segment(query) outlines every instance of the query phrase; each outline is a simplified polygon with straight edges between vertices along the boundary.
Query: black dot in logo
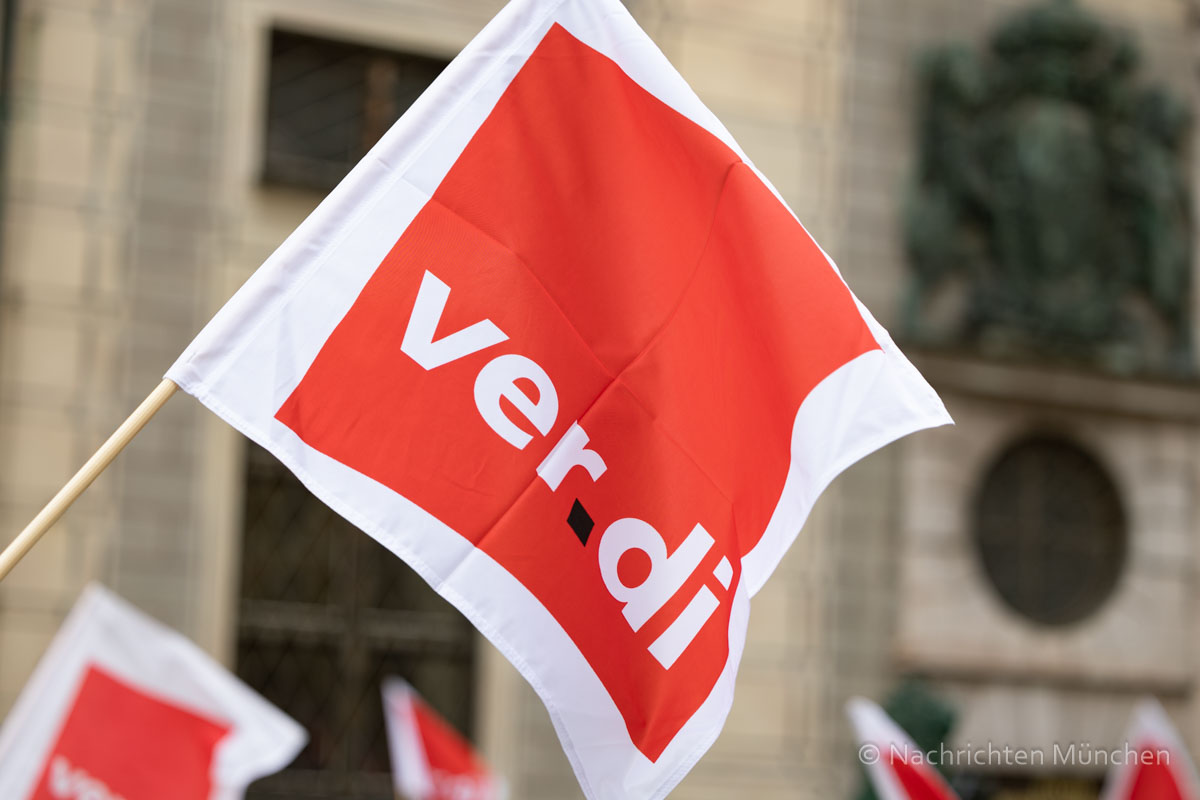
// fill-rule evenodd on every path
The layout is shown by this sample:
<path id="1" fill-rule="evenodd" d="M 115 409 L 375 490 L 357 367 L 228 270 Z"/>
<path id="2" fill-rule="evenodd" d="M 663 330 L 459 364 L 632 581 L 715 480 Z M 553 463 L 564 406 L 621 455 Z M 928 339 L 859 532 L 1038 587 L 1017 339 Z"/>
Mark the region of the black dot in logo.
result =
<path id="1" fill-rule="evenodd" d="M 594 522 L 579 501 L 575 500 L 567 520 L 569 525 L 585 547 L 591 532 L 594 527 Z"/>

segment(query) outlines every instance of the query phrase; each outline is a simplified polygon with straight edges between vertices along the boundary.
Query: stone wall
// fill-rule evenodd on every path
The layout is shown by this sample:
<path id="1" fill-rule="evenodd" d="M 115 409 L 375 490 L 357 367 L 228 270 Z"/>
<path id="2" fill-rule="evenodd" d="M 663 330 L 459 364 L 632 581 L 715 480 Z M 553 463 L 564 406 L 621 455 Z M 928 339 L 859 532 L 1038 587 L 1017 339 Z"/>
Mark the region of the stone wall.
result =
<path id="1" fill-rule="evenodd" d="M 979 363 L 923 360 L 959 427 L 922 434 L 892 449 L 900 487 L 891 518 L 901 523 L 890 535 L 900 581 L 895 594 L 875 591 L 871 584 L 844 584 L 840 591 L 861 597 L 879 611 L 893 609 L 890 645 L 874 663 L 877 684 L 886 685 L 905 673 L 929 677 L 957 704 L 962 715 L 956 742 L 1007 742 L 1017 746 L 1043 746 L 1052 740 L 1114 743 L 1121 734 L 1134 701 L 1144 692 L 1159 692 L 1194 746 L 1200 738 L 1197 705 L 1190 700 L 1196 666 L 1191 621 L 1197 598 L 1194 577 L 1198 554 L 1189 544 L 1196 531 L 1200 445 L 1195 420 L 1171 404 L 1195 403 L 1186 389 L 1169 402 L 1162 387 L 1130 381 L 1103 382 L 1054 371 L 994 370 Z M 1116 596 L 1094 619 L 1063 633 L 1038 630 L 1001 608 L 980 570 L 971 544 L 969 506 L 988 460 L 1013 437 L 1034 428 L 1062 431 L 1101 455 L 1130 505 L 1130 557 Z M 883 323 L 894 329 L 907 276 L 901 229 L 902 199 L 914 166 L 915 59 L 930 45 L 947 42 L 981 43 L 1004 17 L 1029 3 L 1012 0 L 914 0 L 900 4 L 883 0 L 856 0 L 852 17 L 852 60 L 847 72 L 848 150 L 844 158 L 845 247 L 835 254 L 849 283 Z M 1144 76 L 1165 82 L 1185 98 L 1194 98 L 1197 86 L 1183 3 L 1157 0 L 1143 3 L 1085 2 L 1110 22 L 1134 32 L 1142 49 Z M 860 468 L 852 471 L 837 488 L 843 496 L 855 491 Z"/>
<path id="2" fill-rule="evenodd" d="M 931 432 L 913 441 L 902 485 L 910 502 L 902 518 L 900 610 L 893 654 L 896 668 L 933 677 L 958 705 L 963 716 L 957 742 L 1005 742 L 1015 747 L 1051 749 L 1055 742 L 1089 742 L 1099 748 L 1119 748 L 1132 704 L 1143 694 L 1157 694 L 1177 717 L 1183 733 L 1195 741 L 1189 698 L 1195 689 L 1196 662 L 1191 636 L 1197 550 L 1193 545 L 1200 474 L 1200 391 L 1189 387 L 1159 386 L 996 365 L 964 364 L 955 359 L 925 357 L 919 362 L 942 391 L 958 428 Z M 972 502 L 987 467 L 1005 446 L 1030 432 L 1061 434 L 1093 454 L 1117 485 L 1127 519 L 1128 543 L 1122 572 L 1112 595 L 1089 617 L 1064 629 L 1040 627 L 1008 609 L 987 581 L 971 541 Z"/>
<path id="3" fill-rule="evenodd" d="M 223 4 L 167 0 L 24 0 L 18 17 L 9 178 L 4 200 L 4 246 L 0 271 L 0 516 L 8 537 L 20 529 L 152 389 L 210 312 L 196 298 L 220 258 L 219 185 L 225 162 L 218 144 L 224 121 Z M 199 434 L 204 423 L 188 399 L 176 398 L 0 587 L 0 707 L 8 707 L 85 582 L 97 579 L 219 654 L 225 653 L 229 608 L 215 594 L 213 548 L 205 524 L 212 500 L 205 497 Z"/>
<path id="4" fill-rule="evenodd" d="M 4 242 L 0 278 L 0 516 L 7 538 L 23 527 L 121 418 L 124 410 L 122 340 L 128 305 L 128 246 L 134 227 L 132 166 L 140 133 L 144 71 L 141 44 L 147 9 L 140 3 L 49 2 L 24 5 L 15 30 L 17 43 L 8 184 L 4 197 Z M 99 484 L 0 587 L 0 705 L 8 707 L 84 582 L 109 568 L 112 542 L 120 512 L 121 494 L 116 480 Z"/>

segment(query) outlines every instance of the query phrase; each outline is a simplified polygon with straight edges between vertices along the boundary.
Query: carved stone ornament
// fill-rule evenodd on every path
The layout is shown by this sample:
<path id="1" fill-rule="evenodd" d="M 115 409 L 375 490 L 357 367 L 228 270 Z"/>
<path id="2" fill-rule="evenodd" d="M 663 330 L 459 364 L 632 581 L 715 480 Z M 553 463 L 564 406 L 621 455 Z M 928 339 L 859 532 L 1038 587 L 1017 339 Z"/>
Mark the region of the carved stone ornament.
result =
<path id="1" fill-rule="evenodd" d="M 966 346 L 993 356 L 1085 362 L 1114 372 L 1192 374 L 1189 297 L 1192 248 L 1190 188 L 1183 155 L 1191 126 L 1190 109 L 1166 89 L 1137 83 L 1138 51 L 1129 35 L 1107 26 L 1070 0 L 1049 0 L 1017 14 L 995 33 L 986 52 L 960 46 L 945 46 L 925 55 L 920 74 L 919 159 L 905 218 L 906 244 L 914 276 L 903 308 L 907 337 L 924 345 Z"/>

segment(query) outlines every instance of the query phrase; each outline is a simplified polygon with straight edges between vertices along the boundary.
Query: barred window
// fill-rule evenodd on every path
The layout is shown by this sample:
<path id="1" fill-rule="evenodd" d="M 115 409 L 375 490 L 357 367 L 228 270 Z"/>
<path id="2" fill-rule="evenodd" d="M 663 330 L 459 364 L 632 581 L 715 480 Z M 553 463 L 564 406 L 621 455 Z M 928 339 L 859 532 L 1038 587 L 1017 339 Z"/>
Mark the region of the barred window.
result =
<path id="1" fill-rule="evenodd" d="M 263 179 L 267 182 L 326 191 L 334 187 L 404 111 L 417 99 L 448 63 L 443 60 L 421 55 L 388 51 L 275 29 L 271 35 L 270 62 Z"/>
<path id="2" fill-rule="evenodd" d="M 405 678 L 458 729 L 470 735 L 474 665 L 474 637 L 471 625 L 398 558 L 322 504 L 266 450 L 251 444 L 248 449 L 236 670 L 240 677 L 304 726 L 311 741 L 288 770 L 257 782 L 246 796 L 252 800 L 392 799 L 380 690 L 381 679 L 392 673 Z"/>

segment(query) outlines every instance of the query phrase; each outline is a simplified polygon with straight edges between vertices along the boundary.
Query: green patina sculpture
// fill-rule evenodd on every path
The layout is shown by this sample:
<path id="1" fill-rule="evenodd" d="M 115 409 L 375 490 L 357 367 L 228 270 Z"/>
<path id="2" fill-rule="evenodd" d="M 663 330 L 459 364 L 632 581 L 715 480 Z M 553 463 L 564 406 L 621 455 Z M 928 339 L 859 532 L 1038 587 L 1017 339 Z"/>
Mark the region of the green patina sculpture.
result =
<path id="1" fill-rule="evenodd" d="M 1080 360 L 1120 372 L 1151 371 L 1190 374 L 1191 199 L 1183 153 L 1192 122 L 1188 107 L 1167 91 L 1135 82 L 1139 53 L 1129 35 L 1104 25 L 1072 0 L 1049 0 L 1016 15 L 996 32 L 986 53 L 951 45 L 927 54 L 921 66 L 920 154 L 905 221 L 908 252 L 914 275 L 903 314 L 908 338 L 925 344 L 967 344 L 993 354 Z"/>

